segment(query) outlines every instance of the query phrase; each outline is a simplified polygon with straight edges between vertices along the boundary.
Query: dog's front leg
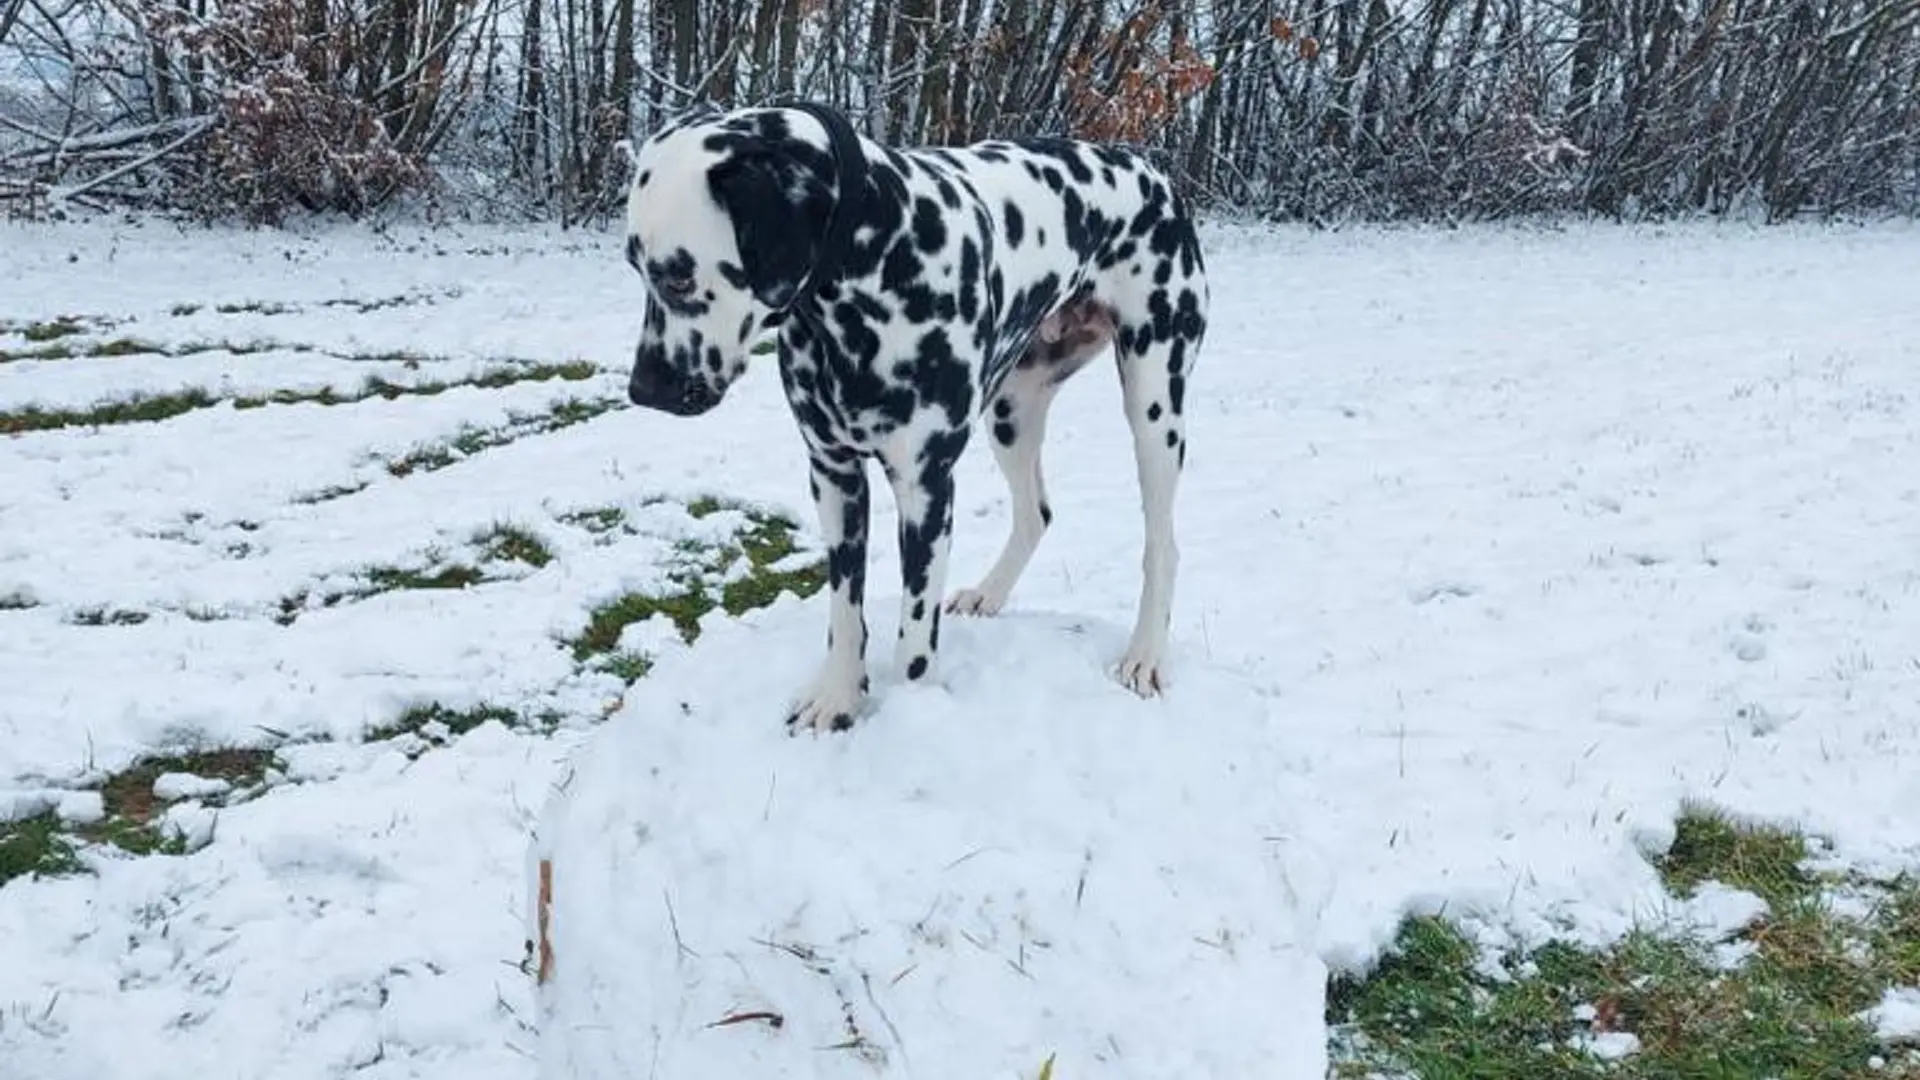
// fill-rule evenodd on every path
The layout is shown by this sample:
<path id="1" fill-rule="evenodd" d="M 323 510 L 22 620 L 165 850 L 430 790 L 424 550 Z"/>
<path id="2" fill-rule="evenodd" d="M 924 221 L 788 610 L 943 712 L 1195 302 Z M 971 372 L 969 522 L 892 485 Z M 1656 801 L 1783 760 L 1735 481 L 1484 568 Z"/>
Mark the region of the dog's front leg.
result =
<path id="1" fill-rule="evenodd" d="M 895 663 L 909 681 L 919 681 L 931 674 L 938 649 L 940 623 L 952 529 L 955 484 L 952 471 L 967 440 L 967 430 L 934 434 L 914 444 L 911 451 L 888 454 L 885 460 L 898 511 L 900 560 L 903 586 L 899 636 Z"/>
<path id="2" fill-rule="evenodd" d="M 792 706 L 787 722 L 790 727 L 838 731 L 848 729 L 868 687 L 864 658 L 868 635 L 863 610 L 870 498 L 867 477 L 860 458 L 835 463 L 817 453 L 812 456 L 810 485 L 827 550 L 831 607 L 827 655 L 813 683 Z"/>

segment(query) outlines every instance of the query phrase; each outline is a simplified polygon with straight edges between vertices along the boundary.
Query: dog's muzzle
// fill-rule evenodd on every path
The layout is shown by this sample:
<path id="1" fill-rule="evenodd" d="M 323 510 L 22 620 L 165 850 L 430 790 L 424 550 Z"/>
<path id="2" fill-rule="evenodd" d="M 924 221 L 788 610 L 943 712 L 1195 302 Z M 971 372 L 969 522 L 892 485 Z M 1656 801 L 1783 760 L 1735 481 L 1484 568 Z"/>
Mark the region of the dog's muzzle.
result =
<path id="1" fill-rule="evenodd" d="M 693 416 L 706 412 L 719 402 L 720 396 L 705 379 L 689 375 L 685 369 L 665 362 L 664 349 L 654 350 L 642 348 L 636 358 L 629 384 L 629 399 L 635 406 L 657 410 L 680 416 Z"/>

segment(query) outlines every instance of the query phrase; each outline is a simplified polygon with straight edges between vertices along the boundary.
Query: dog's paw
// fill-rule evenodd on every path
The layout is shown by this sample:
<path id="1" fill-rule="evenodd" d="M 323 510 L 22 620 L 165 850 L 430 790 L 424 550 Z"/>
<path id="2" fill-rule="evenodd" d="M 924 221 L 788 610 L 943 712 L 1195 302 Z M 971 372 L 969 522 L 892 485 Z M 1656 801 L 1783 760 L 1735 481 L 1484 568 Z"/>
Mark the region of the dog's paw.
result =
<path id="1" fill-rule="evenodd" d="M 865 675 L 845 676 L 838 672 L 823 672 L 810 688 L 790 705 L 786 723 L 791 734 L 807 729 L 816 732 L 838 732 L 850 729 L 867 693 L 869 682 Z"/>
<path id="2" fill-rule="evenodd" d="M 1138 696 L 1145 698 L 1156 696 L 1163 692 L 1168 684 L 1162 672 L 1162 661 L 1157 655 L 1129 650 L 1114 673 L 1120 683 Z"/>
<path id="3" fill-rule="evenodd" d="M 949 599 L 945 607 L 949 614 L 991 616 L 996 615 L 1004 605 L 1006 598 L 1005 594 L 996 594 L 979 589 L 962 589 L 955 592 Z"/>

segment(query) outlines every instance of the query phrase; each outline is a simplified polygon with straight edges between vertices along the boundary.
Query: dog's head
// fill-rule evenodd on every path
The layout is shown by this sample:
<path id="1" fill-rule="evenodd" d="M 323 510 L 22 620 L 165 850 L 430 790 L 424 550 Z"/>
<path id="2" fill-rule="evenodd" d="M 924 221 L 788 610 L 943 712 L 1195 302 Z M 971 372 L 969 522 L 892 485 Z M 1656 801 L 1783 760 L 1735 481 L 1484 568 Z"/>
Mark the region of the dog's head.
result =
<path id="1" fill-rule="evenodd" d="M 820 257 L 839 187 L 827 130 L 809 114 L 791 109 L 759 108 L 723 113 L 706 107 L 676 119 L 632 151 L 625 255 L 646 282 L 647 309 L 628 389 L 633 404 L 678 415 L 697 415 L 714 407 L 745 368 L 753 337 L 782 319 Z"/>

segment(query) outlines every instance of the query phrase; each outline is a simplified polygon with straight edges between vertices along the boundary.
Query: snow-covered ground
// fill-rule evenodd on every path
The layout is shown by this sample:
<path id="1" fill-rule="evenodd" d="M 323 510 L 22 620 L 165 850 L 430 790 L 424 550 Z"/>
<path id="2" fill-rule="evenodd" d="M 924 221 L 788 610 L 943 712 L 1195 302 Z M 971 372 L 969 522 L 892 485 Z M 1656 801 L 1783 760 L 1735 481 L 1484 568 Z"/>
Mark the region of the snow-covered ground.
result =
<path id="1" fill-rule="evenodd" d="M 0 1078 L 535 1077 L 541 1051 L 524 957 L 529 842 L 570 751 L 687 770 L 601 811 L 699 819 L 695 778 L 781 770 L 869 813 L 930 789 L 897 829 L 849 832 L 849 861 L 887 841 L 962 842 L 969 827 L 1032 840 L 1025 861 L 970 860 L 967 889 L 1011 889 L 1086 838 L 1103 837 L 1139 891 L 1156 850 L 1204 884 L 1220 918 L 1281 959 L 1218 981 L 1296 1046 L 1322 1045 L 1321 967 L 1365 964 L 1408 910 L 1465 912 L 1509 933 L 1607 939 L 1663 899 L 1639 850 L 1662 845 L 1683 798 L 1810 827 L 1865 868 L 1920 863 L 1920 228 L 1209 229 L 1214 322 L 1192 390 L 1171 695 L 1149 706 L 1100 692 L 1105 628 L 1129 626 L 1138 586 L 1139 515 L 1129 445 L 1110 368 L 1094 365 L 1058 401 L 1046 459 L 1056 519 L 1003 622 L 966 625 L 943 688 L 888 697 L 874 724 L 826 747 L 775 732 L 791 677 L 820 645 L 821 601 L 789 602 L 712 632 L 650 677 L 604 727 L 619 683 L 578 669 L 564 643 L 603 599 L 661 584 L 678 541 L 716 526 L 658 498 L 713 494 L 779 508 L 811 526 L 800 447 L 771 370 L 746 380 L 713 415 L 685 422 L 623 408 L 400 477 L 384 465 L 414 448 L 576 400 L 618 399 L 641 307 L 612 235 L 500 229 L 282 234 L 98 225 L 0 228 L 0 320 L 111 319 L 73 343 L 136 339 L 181 353 L 0 362 L 0 414 L 197 387 L 221 402 L 162 421 L 0 438 L 0 806 L 23 805 L 155 751 L 276 743 L 289 772 L 264 795 L 218 812 L 209 843 L 187 857 L 96 858 L 97 874 L 0 886 Z M 459 555 L 498 522 L 532 528 L 559 556 L 465 590 L 394 592 L 283 616 L 286 600 L 335 592 L 357 571 Z M 604 374 L 343 404 L 232 405 L 260 391 L 463 378 L 502 360 L 598 363 Z M 557 712 L 567 721 L 550 736 L 489 725 L 416 757 L 357 737 L 423 702 Z M 1006 533 L 1005 491 L 982 444 L 963 461 L 954 585 L 985 570 Z M 885 907 L 818 864 L 834 837 L 800 814 L 781 825 L 814 860 L 791 877 L 745 861 L 787 903 L 816 886 Z M 873 529 L 875 642 L 886 642 L 896 587 L 891 505 L 881 497 Z M 1236 1074 L 1292 1077 L 1240 1021 L 1204 1037 Z M 713 893 L 700 917 L 731 929 L 781 919 L 749 890 Z M 709 741 L 693 725 L 648 742 L 669 702 L 723 710 Z M 1039 717 L 1040 731 L 971 741 L 953 728 L 1009 724 L 1012 708 Z M 596 536 L 567 515 L 626 507 L 633 532 Z M 1119 982 L 1100 1023 L 1150 1024 Z M 956 810 L 1003 795 L 1024 802 L 983 823 Z M 868 860 L 878 882 L 920 881 L 898 860 Z M 1128 826 L 1187 790 L 1156 832 Z M 1032 1021 L 1010 998 L 979 1015 Z M 1218 789 L 1193 780 L 1259 761 Z M 1142 971 L 1165 972 L 1173 954 L 1145 952 Z M 1065 918 L 1051 893 L 1035 917 Z"/>

